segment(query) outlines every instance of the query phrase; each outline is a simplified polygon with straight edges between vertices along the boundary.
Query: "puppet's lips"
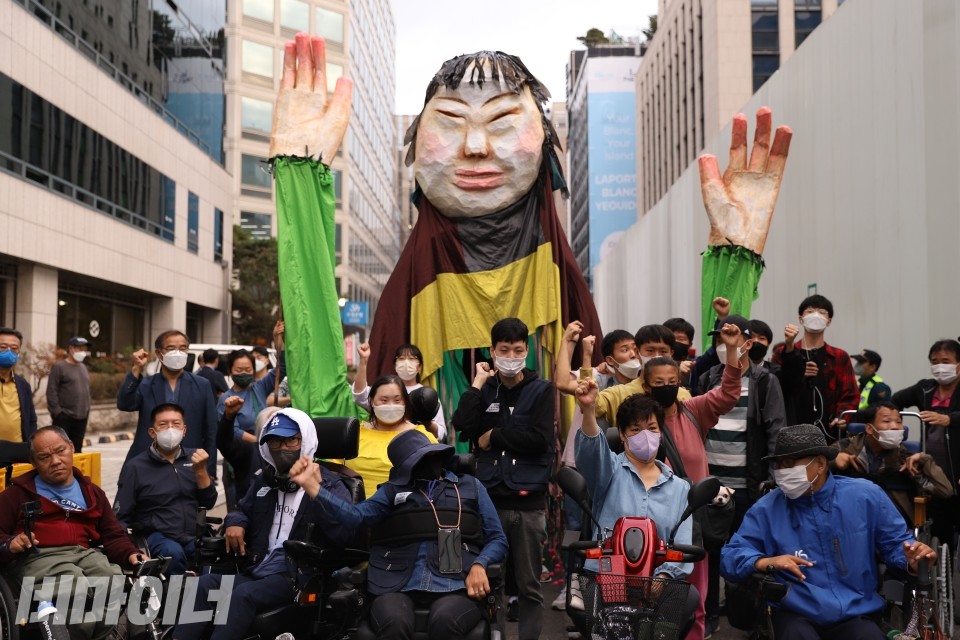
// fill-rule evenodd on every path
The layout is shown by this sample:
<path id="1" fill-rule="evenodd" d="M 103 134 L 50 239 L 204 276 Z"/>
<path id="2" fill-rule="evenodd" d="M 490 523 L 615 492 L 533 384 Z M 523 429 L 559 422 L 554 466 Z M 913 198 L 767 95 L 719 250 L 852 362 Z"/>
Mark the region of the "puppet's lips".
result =
<path id="1" fill-rule="evenodd" d="M 495 188 L 501 186 L 503 182 L 503 173 L 495 169 L 462 169 L 455 172 L 455 176 L 454 184 L 461 189 L 468 190 L 482 190 Z"/>

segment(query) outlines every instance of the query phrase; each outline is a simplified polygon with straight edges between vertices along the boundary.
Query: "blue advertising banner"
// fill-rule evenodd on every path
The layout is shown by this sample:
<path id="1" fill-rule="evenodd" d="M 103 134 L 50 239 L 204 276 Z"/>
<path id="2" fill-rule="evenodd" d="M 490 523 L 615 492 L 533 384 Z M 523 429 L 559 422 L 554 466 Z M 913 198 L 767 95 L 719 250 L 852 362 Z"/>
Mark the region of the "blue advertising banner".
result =
<path id="1" fill-rule="evenodd" d="M 341 319 L 344 324 L 353 325 L 364 326 L 369 324 L 369 306 L 368 302 L 362 301 L 347 301 L 341 311 Z"/>
<path id="2" fill-rule="evenodd" d="M 591 271 L 616 243 L 622 233 L 636 221 L 636 136 L 635 93 L 631 86 L 629 91 L 611 92 L 590 92 L 587 97 L 589 199 L 589 245 Z"/>

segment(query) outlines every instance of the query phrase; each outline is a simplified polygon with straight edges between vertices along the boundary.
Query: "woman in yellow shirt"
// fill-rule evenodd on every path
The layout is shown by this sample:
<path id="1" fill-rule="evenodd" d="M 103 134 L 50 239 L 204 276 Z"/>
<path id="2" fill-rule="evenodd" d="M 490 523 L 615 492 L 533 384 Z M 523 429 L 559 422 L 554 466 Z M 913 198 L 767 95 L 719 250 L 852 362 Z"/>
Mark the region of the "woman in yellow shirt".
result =
<path id="1" fill-rule="evenodd" d="M 370 388 L 371 421 L 362 423 L 360 432 L 358 457 L 346 461 L 346 466 L 354 470 L 363 477 L 366 496 L 372 495 L 379 485 L 387 481 L 392 465 L 387 454 L 387 447 L 395 436 L 410 429 L 415 429 L 425 434 L 432 443 L 437 443 L 436 438 L 422 426 L 413 424 L 409 420 L 411 413 L 411 403 L 403 381 L 396 375 L 385 375 L 377 379 Z"/>

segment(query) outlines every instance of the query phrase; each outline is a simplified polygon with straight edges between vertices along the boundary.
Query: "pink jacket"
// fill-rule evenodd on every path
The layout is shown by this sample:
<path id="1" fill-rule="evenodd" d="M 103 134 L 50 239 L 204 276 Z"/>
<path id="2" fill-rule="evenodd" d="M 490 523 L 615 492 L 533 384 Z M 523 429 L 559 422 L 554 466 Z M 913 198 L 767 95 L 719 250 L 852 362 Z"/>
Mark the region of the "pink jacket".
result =
<path id="1" fill-rule="evenodd" d="M 704 442 L 707 432 L 717 424 L 719 417 L 731 411 L 739 400 L 741 392 L 740 370 L 726 365 L 723 372 L 720 386 L 701 395 L 688 400 L 682 404 L 696 419 L 700 426 L 699 430 L 681 408 L 679 404 L 676 414 L 666 418 L 666 425 L 679 451 L 690 482 L 696 482 L 709 475 Z"/>

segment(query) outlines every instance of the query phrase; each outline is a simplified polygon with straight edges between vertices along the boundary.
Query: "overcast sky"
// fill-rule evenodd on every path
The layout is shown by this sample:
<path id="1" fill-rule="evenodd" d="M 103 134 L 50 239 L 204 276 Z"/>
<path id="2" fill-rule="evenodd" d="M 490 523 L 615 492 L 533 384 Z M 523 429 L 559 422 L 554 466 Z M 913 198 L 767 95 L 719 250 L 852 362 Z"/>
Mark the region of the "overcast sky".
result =
<path id="1" fill-rule="evenodd" d="M 397 114 L 416 114 L 421 110 L 426 86 L 443 62 L 457 55 L 486 49 L 503 51 L 520 57 L 533 74 L 547 86 L 556 102 L 565 100 L 565 70 L 570 50 L 584 48 L 576 38 L 594 26 L 608 34 L 612 30 L 623 36 L 638 36 L 648 23 L 648 16 L 657 12 L 658 0 L 391 0 L 396 24 Z"/>

